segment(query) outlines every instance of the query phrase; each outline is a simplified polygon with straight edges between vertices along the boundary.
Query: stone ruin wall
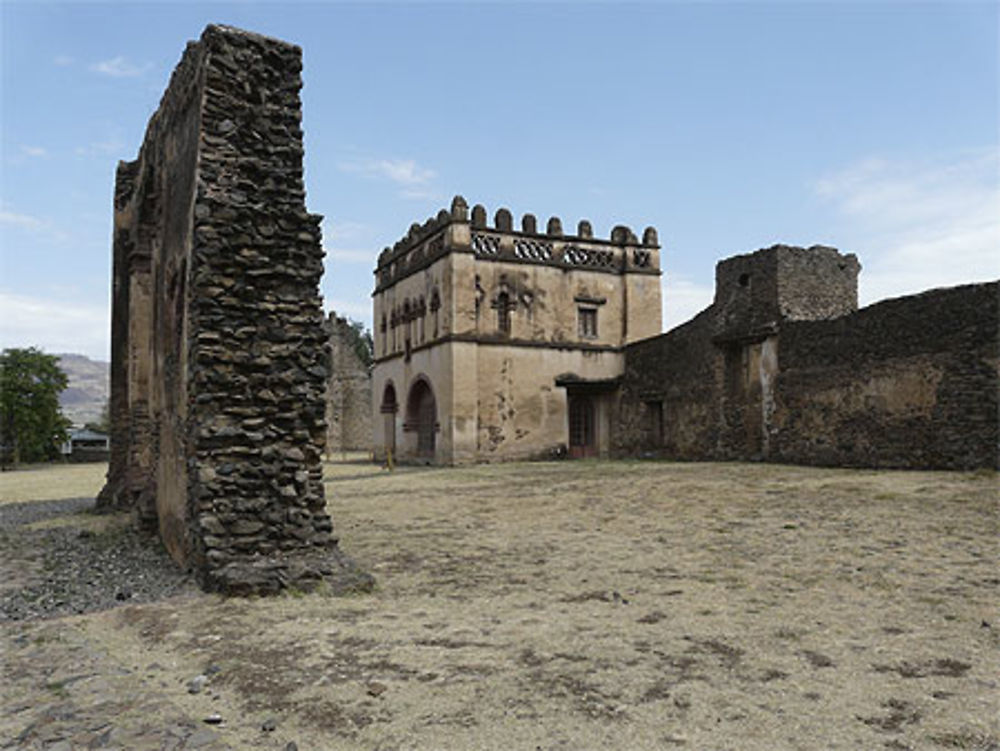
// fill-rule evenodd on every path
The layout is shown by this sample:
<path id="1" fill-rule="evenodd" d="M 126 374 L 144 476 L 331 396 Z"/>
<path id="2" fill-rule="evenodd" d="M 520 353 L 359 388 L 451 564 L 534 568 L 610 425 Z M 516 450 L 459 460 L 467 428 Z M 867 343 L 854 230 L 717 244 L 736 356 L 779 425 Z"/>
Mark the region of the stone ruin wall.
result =
<path id="1" fill-rule="evenodd" d="M 998 412 L 1000 361 L 998 354 L 1000 283 L 958 286 L 876 303 L 855 314 L 828 321 L 790 323 L 782 328 L 779 343 L 780 372 L 775 385 L 775 408 L 772 456 L 776 461 L 851 466 L 966 469 L 981 467 L 1000 468 L 1000 438 Z"/>
<path id="2" fill-rule="evenodd" d="M 330 375 L 327 388 L 326 407 L 327 432 L 326 437 L 326 452 L 331 455 L 339 452 L 352 451 L 371 451 L 373 443 L 372 406 L 372 372 L 354 349 L 355 339 L 349 321 L 331 312 L 325 324 L 330 344 Z"/>
<path id="3" fill-rule="evenodd" d="M 227 27 L 209 25 L 198 42 L 190 42 L 150 123 L 137 161 L 119 164 L 116 181 L 112 331 L 112 453 L 107 484 L 99 497 L 99 508 L 131 509 L 141 524 L 157 531 L 178 564 L 193 569 L 207 588 L 237 593 L 275 591 L 286 586 L 306 586 L 345 570 L 325 507 L 321 455 L 326 437 L 325 409 L 328 351 L 319 287 L 323 266 L 318 217 L 305 209 L 300 93 L 301 50 L 293 45 Z"/>
<path id="4" fill-rule="evenodd" d="M 857 259 L 820 246 L 809 249 L 777 247 L 719 262 L 714 304 L 683 326 L 626 348 L 626 362 L 615 432 L 615 453 L 624 456 L 644 455 L 693 460 L 760 460 L 839 466 L 966 469 L 998 466 L 998 390 L 1000 383 L 998 348 L 998 283 L 961 286 L 890 300 L 856 311 Z"/>

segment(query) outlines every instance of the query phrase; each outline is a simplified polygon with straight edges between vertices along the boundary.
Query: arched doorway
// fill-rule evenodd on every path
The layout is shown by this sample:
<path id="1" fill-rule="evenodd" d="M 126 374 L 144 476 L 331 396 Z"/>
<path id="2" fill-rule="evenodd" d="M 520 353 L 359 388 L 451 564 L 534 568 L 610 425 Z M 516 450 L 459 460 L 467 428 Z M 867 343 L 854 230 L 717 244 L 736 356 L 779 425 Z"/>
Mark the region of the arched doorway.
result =
<path id="1" fill-rule="evenodd" d="M 398 410 L 398 405 L 395 388 L 390 380 L 385 386 L 383 393 L 380 411 L 383 416 L 383 436 L 386 451 L 395 454 L 396 445 L 395 436 L 395 417 Z"/>
<path id="2" fill-rule="evenodd" d="M 424 458 L 433 458 L 435 453 L 435 438 L 437 425 L 436 410 L 436 401 L 430 385 L 425 379 L 421 378 L 414 383 L 410 390 L 407 403 L 406 421 L 407 429 L 416 432 L 416 456 Z"/>

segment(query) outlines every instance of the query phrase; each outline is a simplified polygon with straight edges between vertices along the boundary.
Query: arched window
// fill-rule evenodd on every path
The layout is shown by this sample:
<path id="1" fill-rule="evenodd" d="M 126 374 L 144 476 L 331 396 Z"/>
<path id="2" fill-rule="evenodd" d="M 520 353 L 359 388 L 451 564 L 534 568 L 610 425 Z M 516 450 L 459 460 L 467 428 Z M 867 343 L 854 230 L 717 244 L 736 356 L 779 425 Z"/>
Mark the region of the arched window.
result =
<path id="1" fill-rule="evenodd" d="M 495 305 L 497 310 L 497 328 L 499 333 L 509 335 L 511 330 L 511 309 L 510 296 L 506 291 L 502 291 L 497 296 Z"/>
<path id="2" fill-rule="evenodd" d="M 406 299 L 403 306 L 404 345 L 405 359 L 409 361 L 412 343 L 411 340 L 412 335 L 411 330 L 411 322 L 413 317 L 410 300 Z"/>
<path id="3" fill-rule="evenodd" d="M 398 405 L 394 386 L 390 381 L 384 387 L 382 402 L 379 410 L 384 413 L 395 413 L 398 409 Z"/>
<path id="4" fill-rule="evenodd" d="M 425 298 L 421 296 L 417 305 L 418 319 L 418 343 L 422 344 L 425 340 L 426 305 Z"/>
<path id="5" fill-rule="evenodd" d="M 430 307 L 433 317 L 433 330 L 432 337 L 437 338 L 439 334 L 439 310 L 441 306 L 439 293 L 437 288 L 435 288 L 432 293 Z"/>

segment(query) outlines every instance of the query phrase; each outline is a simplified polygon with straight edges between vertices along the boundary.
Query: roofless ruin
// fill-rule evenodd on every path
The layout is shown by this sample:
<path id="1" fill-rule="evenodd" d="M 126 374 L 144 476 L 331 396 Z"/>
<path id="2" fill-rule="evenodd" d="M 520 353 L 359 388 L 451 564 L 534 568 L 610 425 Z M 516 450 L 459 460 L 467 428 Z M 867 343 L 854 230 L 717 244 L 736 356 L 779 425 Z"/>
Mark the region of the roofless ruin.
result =
<path id="1" fill-rule="evenodd" d="M 967 468 L 998 466 L 998 283 L 933 291 L 857 309 L 857 259 L 832 248 L 777 246 L 718 263 L 715 302 L 691 321 L 659 336 L 660 286 L 659 241 L 652 227 L 639 238 L 625 226 L 600 239 L 585 221 L 570 235 L 554 217 L 540 232 L 534 215 L 525 215 L 518 231 L 508 210 L 500 208 L 489 226 L 485 208 L 456 201 L 379 256 L 373 297 L 375 333 L 373 448 L 409 460 L 439 463 L 563 455 L 755 460 L 859 466 Z M 98 507 L 131 510 L 140 526 L 158 533 L 177 564 L 195 571 L 204 587 L 232 593 L 272 592 L 329 581 L 334 589 L 370 587 L 371 581 L 340 554 L 325 505 L 321 460 L 328 429 L 327 412 L 368 382 L 365 374 L 337 378 L 328 398 L 331 324 L 325 325 L 318 284 L 323 270 L 319 217 L 305 209 L 301 120 L 301 50 L 293 44 L 214 24 L 189 44 L 149 125 L 137 160 L 118 165 L 114 202 L 110 468 Z"/>
<path id="2" fill-rule="evenodd" d="M 175 561 L 196 571 L 205 587 L 230 592 L 263 592 L 354 576 L 340 555 L 325 506 L 321 459 L 325 436 L 325 396 L 328 352 L 319 282 L 323 270 L 319 215 L 307 212 L 304 199 L 300 90 L 301 50 L 295 45 L 215 24 L 187 48 L 149 125 L 137 160 L 118 164 L 115 189 L 112 330 L 112 451 L 107 485 L 99 495 L 99 507 L 131 509 L 142 526 L 158 532 Z"/>

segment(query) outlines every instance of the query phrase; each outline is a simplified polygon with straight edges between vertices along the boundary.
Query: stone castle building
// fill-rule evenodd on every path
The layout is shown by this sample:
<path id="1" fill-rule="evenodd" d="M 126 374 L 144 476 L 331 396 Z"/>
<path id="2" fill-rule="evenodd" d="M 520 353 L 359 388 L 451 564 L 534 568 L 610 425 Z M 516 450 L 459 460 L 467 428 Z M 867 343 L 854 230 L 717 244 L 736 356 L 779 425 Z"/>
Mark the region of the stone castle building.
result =
<path id="1" fill-rule="evenodd" d="M 483 206 L 469 207 L 457 196 L 451 206 L 421 226 L 414 224 L 406 236 L 379 256 L 373 298 L 375 361 L 373 376 L 374 444 L 378 457 L 390 451 L 401 460 L 448 463 L 563 455 L 604 457 L 611 452 L 617 381 L 624 369 L 624 346 L 659 333 L 661 318 L 659 252 L 656 231 L 649 227 L 640 241 L 627 227 L 615 227 L 609 239 L 594 238 L 589 222 L 581 221 L 575 234 L 566 234 L 556 217 L 540 232 L 534 215 L 525 215 L 516 230 L 509 210 L 498 209 L 490 226 Z"/>
<path id="2" fill-rule="evenodd" d="M 828 465 L 947 468 L 996 467 L 1000 464 L 998 318 L 998 284 L 968 285 L 890 300 L 857 310 L 858 259 L 828 247 L 775 246 L 719 262 L 714 303 L 689 322 L 660 335 L 659 249 L 655 230 L 647 229 L 640 242 L 627 227 L 615 227 L 609 240 L 594 239 L 588 222 L 581 222 L 576 235 L 564 235 L 559 219 L 551 219 L 542 234 L 529 214 L 516 232 L 509 212 L 502 208 L 488 227 L 484 208 L 475 206 L 469 219 L 464 201 L 457 197 L 451 206 L 379 255 L 374 298 L 376 364 L 372 380 L 376 453 L 392 450 L 402 460 L 444 463 L 568 455 L 776 461 Z"/>

